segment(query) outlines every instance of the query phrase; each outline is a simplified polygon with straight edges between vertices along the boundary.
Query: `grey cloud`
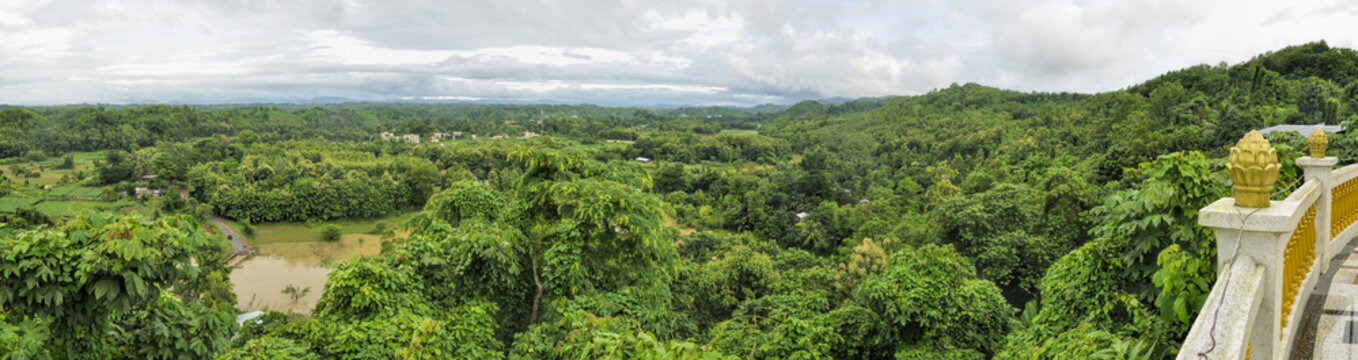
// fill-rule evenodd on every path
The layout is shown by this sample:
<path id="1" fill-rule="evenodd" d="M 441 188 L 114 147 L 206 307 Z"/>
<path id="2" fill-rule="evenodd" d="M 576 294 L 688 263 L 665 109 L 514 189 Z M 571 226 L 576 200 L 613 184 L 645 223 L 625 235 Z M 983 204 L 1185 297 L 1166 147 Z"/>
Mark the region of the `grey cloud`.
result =
<path id="1" fill-rule="evenodd" d="M 1350 29 L 1335 24 L 1358 22 L 1358 7 L 1339 0 L 1301 0 L 1295 6 L 1258 0 L 1182 2 L 1166 1 L 967 0 L 958 2 L 875 0 L 832 2 L 801 0 L 681 0 L 660 2 L 633 0 L 569 1 L 298 0 L 148 1 L 112 0 L 91 4 L 72 0 L 53 0 L 36 6 L 0 4 L 0 39 L 0 103 L 31 104 L 140 101 L 207 102 L 241 99 L 301 99 L 335 97 L 378 100 L 403 97 L 453 96 L 511 100 L 533 99 L 614 104 L 752 104 L 820 98 L 917 94 L 958 82 L 975 82 L 1020 90 L 1103 91 L 1124 87 L 1160 73 L 1200 62 L 1235 61 L 1303 39 L 1328 38 L 1334 46 L 1358 47 Z M 1247 37 L 1251 26 L 1288 34 L 1262 44 Z M 519 46 L 544 47 L 550 54 L 502 55 Z M 1252 48 L 1211 47 L 1250 40 Z M 1242 36 L 1234 42 L 1220 40 L 1220 36 Z M 386 56 L 419 60 L 389 61 Z"/>

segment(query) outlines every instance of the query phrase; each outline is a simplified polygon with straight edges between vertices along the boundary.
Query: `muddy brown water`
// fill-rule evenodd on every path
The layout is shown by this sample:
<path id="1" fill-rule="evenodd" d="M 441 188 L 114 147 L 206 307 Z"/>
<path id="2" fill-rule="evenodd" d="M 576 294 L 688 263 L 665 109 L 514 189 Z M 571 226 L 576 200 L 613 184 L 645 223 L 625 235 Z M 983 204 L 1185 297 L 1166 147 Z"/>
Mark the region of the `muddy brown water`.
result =
<path id="1" fill-rule="evenodd" d="M 244 261 L 232 271 L 231 276 L 237 298 L 237 308 L 243 311 L 268 310 L 287 312 L 309 313 L 321 296 L 327 276 L 335 264 L 357 256 L 372 255 L 380 252 L 381 242 L 378 236 L 361 234 L 346 234 L 337 242 L 323 242 L 319 241 L 284 243 L 260 244 L 254 246 L 257 255 Z M 311 292 L 296 301 L 281 292 L 289 285 L 302 289 L 309 287 Z"/>

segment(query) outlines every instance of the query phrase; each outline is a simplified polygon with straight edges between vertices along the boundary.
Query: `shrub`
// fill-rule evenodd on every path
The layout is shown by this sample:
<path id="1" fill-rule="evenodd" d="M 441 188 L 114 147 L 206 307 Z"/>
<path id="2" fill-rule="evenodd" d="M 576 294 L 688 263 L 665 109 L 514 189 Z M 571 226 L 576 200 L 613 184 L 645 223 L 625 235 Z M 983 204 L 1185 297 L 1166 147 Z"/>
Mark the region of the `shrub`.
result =
<path id="1" fill-rule="evenodd" d="M 255 228 L 252 224 L 248 219 L 243 219 L 239 222 L 242 231 L 245 235 L 253 237 L 255 232 Z"/>
<path id="2" fill-rule="evenodd" d="M 32 162 L 36 162 L 46 160 L 47 156 L 46 153 L 40 150 L 32 150 L 27 152 L 24 156 L 25 160 Z"/>
<path id="3" fill-rule="evenodd" d="M 323 240 L 328 241 L 339 241 L 341 234 L 341 230 L 338 226 L 331 224 L 323 227 L 321 233 Z"/>
<path id="4" fill-rule="evenodd" d="M 72 155 L 67 155 L 62 158 L 62 162 L 54 167 L 56 169 L 74 169 L 75 165 Z"/>

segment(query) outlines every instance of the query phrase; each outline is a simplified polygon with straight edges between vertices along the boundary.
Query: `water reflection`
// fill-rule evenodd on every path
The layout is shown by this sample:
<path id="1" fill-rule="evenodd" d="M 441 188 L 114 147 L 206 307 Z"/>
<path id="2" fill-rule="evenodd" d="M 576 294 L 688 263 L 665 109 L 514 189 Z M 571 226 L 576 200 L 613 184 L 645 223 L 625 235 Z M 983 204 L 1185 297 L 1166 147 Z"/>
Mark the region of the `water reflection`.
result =
<path id="1" fill-rule="evenodd" d="M 237 298 L 238 308 L 244 311 L 265 310 L 300 312 L 309 312 L 320 298 L 328 274 L 333 264 L 358 256 L 378 254 L 381 247 L 379 238 L 373 235 L 357 234 L 346 234 L 337 242 L 305 242 L 262 244 L 253 246 L 258 255 L 241 263 L 230 275 Z M 295 302 L 282 292 L 289 284 L 301 290 L 310 286 L 310 292 Z"/>

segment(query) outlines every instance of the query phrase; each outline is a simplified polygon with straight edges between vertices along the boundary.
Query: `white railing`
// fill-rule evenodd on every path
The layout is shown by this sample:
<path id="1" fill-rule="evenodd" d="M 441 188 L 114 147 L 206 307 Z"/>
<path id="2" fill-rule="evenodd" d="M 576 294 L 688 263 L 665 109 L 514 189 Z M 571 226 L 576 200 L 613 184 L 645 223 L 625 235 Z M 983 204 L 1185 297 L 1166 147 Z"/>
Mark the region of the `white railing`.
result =
<path id="1" fill-rule="evenodd" d="M 1199 210 L 1199 224 L 1213 229 L 1217 239 L 1219 277 L 1180 350 L 1177 359 L 1287 359 L 1303 324 L 1306 303 L 1330 260 L 1358 233 L 1358 227 L 1351 226 L 1358 215 L 1358 190 L 1358 164 L 1332 171 L 1337 159 L 1303 157 L 1296 161 L 1305 171 L 1303 184 L 1284 200 L 1273 201 L 1265 208 L 1237 208 L 1234 198 L 1223 198 Z M 1343 199 L 1334 199 L 1336 192 L 1343 195 Z"/>

